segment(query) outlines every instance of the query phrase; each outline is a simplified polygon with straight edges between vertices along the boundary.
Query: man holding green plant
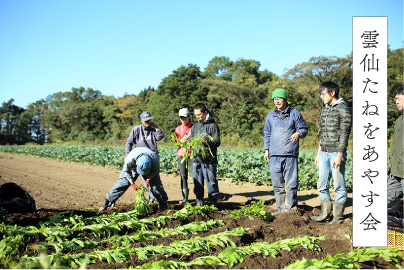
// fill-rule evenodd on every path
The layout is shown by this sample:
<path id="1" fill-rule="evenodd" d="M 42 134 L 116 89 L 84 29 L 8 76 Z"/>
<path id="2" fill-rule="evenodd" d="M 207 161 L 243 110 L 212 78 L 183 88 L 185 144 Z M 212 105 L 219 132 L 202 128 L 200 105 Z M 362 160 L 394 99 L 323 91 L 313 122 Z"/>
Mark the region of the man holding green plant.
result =
<path id="1" fill-rule="evenodd" d="M 220 145 L 220 131 L 218 126 L 213 118 L 208 112 L 206 107 L 203 103 L 199 103 L 194 106 L 194 113 L 198 121 L 193 126 L 190 136 L 190 141 L 195 143 L 187 144 L 192 147 L 195 152 L 193 167 L 194 192 L 196 196 L 196 201 L 197 205 L 202 206 L 204 197 L 204 180 L 206 181 L 209 200 L 211 205 L 217 206 L 217 199 L 219 192 L 218 182 L 216 177 L 218 160 L 217 162 L 217 149 Z"/>
<path id="2" fill-rule="evenodd" d="M 276 108 L 267 114 L 264 129 L 264 146 L 265 152 L 264 157 L 265 161 L 270 162 L 270 172 L 278 210 L 275 215 L 280 213 L 289 211 L 293 207 L 297 206 L 298 172 L 299 139 L 305 137 L 307 133 L 307 128 L 304 120 L 300 112 L 287 103 L 288 99 L 285 89 L 277 88 L 272 94 L 272 99 Z"/>

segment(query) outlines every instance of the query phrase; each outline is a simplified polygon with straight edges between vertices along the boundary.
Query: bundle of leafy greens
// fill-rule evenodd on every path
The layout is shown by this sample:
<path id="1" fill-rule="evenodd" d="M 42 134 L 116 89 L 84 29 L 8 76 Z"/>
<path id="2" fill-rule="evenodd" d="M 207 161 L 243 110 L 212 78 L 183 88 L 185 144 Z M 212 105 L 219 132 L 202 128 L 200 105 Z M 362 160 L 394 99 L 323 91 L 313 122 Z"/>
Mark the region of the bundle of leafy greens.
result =
<path id="1" fill-rule="evenodd" d="M 213 156 L 212 152 L 208 143 L 204 143 L 208 140 L 213 141 L 214 139 L 209 135 L 205 133 L 201 133 L 198 137 L 191 137 L 186 140 L 187 141 L 181 142 L 175 133 L 171 134 L 171 139 L 174 143 L 174 145 L 179 147 L 183 149 L 185 149 L 185 153 L 182 158 L 181 163 L 185 162 L 187 164 L 188 159 L 192 159 L 193 158 L 199 154 L 204 158 L 206 157 L 205 146 L 206 144 L 211 155 Z"/>
<path id="2" fill-rule="evenodd" d="M 136 189 L 136 200 L 134 206 L 135 210 L 141 215 L 145 215 L 145 216 L 149 214 L 149 202 L 144 193 L 145 193 L 145 188 L 143 187 Z"/>

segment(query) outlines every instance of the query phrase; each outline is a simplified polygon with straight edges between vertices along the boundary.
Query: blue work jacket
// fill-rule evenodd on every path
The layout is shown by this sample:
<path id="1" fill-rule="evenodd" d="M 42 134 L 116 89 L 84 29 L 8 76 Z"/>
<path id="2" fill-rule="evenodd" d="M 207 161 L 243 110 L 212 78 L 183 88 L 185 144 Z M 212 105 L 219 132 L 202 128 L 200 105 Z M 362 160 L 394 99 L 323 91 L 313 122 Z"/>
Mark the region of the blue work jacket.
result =
<path id="1" fill-rule="evenodd" d="M 304 120 L 300 112 L 292 107 L 291 105 L 288 105 L 286 109 L 279 114 L 277 108 L 267 114 L 263 131 L 264 135 L 264 149 L 269 150 L 270 156 L 298 156 L 299 152 L 299 142 L 293 143 L 290 138 L 295 132 L 300 132 L 300 138 L 304 138 L 307 134 L 307 128 Z"/>

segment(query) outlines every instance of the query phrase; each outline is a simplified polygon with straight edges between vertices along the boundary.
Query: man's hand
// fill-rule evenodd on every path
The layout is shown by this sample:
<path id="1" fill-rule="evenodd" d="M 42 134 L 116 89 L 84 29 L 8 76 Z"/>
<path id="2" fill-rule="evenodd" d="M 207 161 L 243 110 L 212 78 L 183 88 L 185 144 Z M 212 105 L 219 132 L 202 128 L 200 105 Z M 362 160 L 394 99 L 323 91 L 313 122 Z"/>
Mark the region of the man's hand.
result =
<path id="1" fill-rule="evenodd" d="M 151 127 L 156 128 L 154 129 L 159 130 L 160 129 L 158 125 L 156 123 L 152 122 L 151 125 Z"/>
<path id="2" fill-rule="evenodd" d="M 290 138 L 290 139 L 292 142 L 293 143 L 297 143 L 300 137 L 300 133 L 299 132 L 295 132 Z"/>
<path id="3" fill-rule="evenodd" d="M 337 154 L 336 158 L 332 161 L 332 168 L 337 168 L 341 165 L 342 161 L 342 153 L 337 153 Z"/>
<path id="4" fill-rule="evenodd" d="M 319 152 L 316 157 L 315 159 L 315 163 L 318 167 L 319 164 L 320 154 L 320 152 Z"/>
<path id="5" fill-rule="evenodd" d="M 269 150 L 265 150 L 264 158 L 266 162 L 269 162 Z"/>

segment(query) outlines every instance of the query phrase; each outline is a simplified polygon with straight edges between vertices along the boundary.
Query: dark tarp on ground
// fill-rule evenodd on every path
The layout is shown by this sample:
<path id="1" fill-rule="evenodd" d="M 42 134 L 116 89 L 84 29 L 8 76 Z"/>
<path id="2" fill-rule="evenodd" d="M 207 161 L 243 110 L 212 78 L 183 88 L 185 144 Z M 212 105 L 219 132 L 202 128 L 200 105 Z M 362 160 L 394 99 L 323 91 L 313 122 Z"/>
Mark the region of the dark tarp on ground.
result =
<path id="1" fill-rule="evenodd" d="M 9 182 L 4 184 L 0 186 L 0 212 L 12 213 L 35 212 L 36 210 L 35 200 L 22 188 L 18 185 L 14 183 Z"/>

